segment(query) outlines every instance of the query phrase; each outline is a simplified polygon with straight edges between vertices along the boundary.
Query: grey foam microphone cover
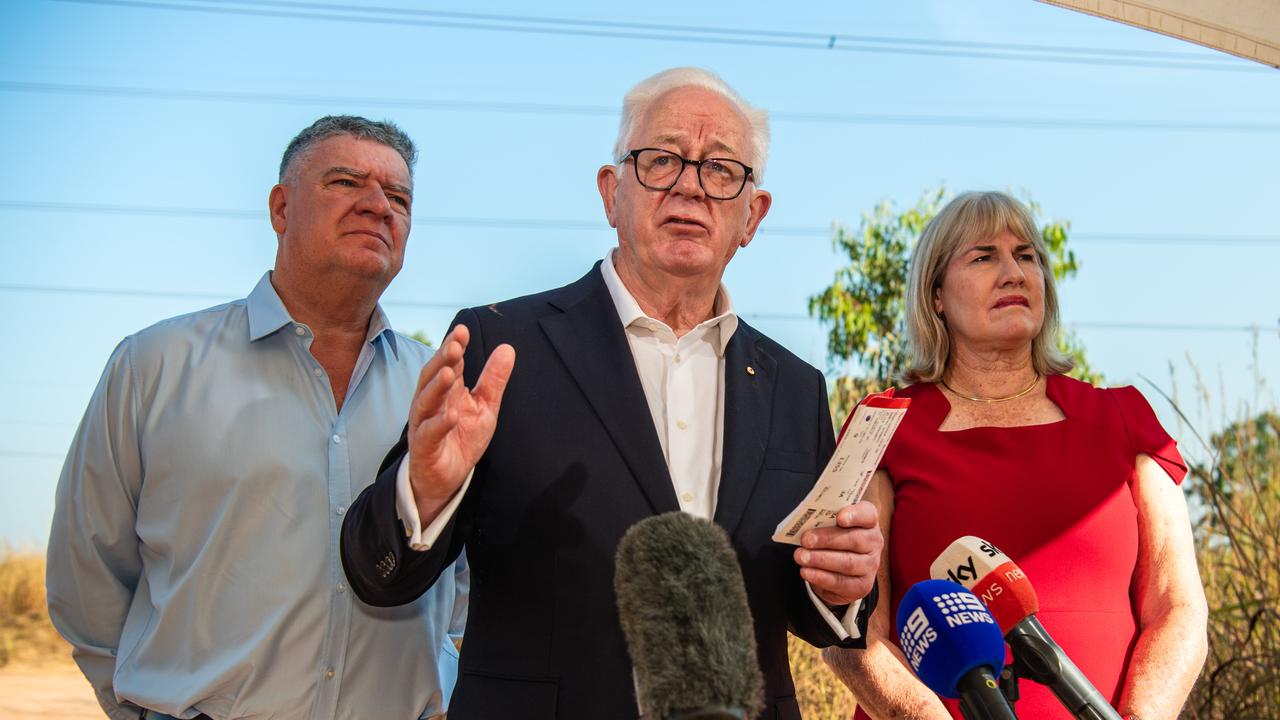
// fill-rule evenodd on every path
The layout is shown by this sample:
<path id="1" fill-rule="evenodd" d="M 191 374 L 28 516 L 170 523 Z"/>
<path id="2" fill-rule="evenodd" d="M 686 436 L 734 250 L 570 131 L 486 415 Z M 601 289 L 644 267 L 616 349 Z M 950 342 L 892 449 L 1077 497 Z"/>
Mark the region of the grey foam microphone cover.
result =
<path id="1" fill-rule="evenodd" d="M 738 560 L 722 527 L 681 512 L 672 512 L 638 521 L 625 535 L 618 547 L 614 583 L 621 624 L 632 660 L 637 689 L 637 698 L 643 717 L 660 720 L 695 711 L 721 709 L 725 717 L 756 718 L 763 708 L 763 683 L 758 664 L 753 624 Z"/>

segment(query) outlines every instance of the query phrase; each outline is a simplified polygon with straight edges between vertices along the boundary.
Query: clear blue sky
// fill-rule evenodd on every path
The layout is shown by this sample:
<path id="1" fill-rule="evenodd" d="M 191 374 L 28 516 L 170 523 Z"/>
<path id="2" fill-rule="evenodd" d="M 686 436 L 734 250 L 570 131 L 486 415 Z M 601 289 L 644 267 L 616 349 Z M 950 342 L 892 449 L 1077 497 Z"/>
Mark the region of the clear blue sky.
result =
<path id="1" fill-rule="evenodd" d="M 1244 403 L 1274 404 L 1280 373 L 1280 296 L 1275 279 L 1280 262 L 1280 72 L 1147 32 L 1026 0 L 790 3 L 650 2 L 642 4 L 469 2 L 426 4 L 381 0 L 375 9 L 353 2 L 27 0 L 0 9 L 0 151 L 11 174 L 0 194 L 0 331 L 6 339 L 0 364 L 0 536 L 37 547 L 44 544 L 62 458 L 107 356 L 120 338 L 159 319 L 244 295 L 273 261 L 275 241 L 264 212 L 281 151 L 293 134 L 322 114 L 353 113 L 398 121 L 423 148 L 416 179 L 415 222 L 406 267 L 383 299 L 396 327 L 440 337 L 455 309 L 560 285 L 577 278 L 613 244 L 592 179 L 612 148 L 621 96 L 632 83 L 670 65 L 701 65 L 715 70 L 775 117 L 766 185 L 775 202 L 757 240 L 732 262 L 726 280 L 740 314 L 811 362 L 825 368 L 823 329 L 806 317 L 806 298 L 829 282 L 838 262 L 828 232 L 885 198 L 908 206 L 927 188 L 1029 190 L 1051 216 L 1070 219 L 1082 272 L 1062 288 L 1065 316 L 1111 384 L 1137 383 L 1184 442 L 1191 442 L 1140 375 L 1179 392 L 1195 412 L 1189 359 L 1198 366 L 1215 397 L 1201 424 L 1210 430 Z"/>

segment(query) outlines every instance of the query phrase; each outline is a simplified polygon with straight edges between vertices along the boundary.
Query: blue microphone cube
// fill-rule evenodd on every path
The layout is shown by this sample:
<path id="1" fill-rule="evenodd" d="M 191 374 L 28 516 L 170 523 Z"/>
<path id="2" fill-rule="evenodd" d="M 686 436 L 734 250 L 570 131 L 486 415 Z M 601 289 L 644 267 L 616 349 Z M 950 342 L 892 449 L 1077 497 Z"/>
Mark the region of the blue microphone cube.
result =
<path id="1" fill-rule="evenodd" d="M 904 596 L 897 613 L 899 644 L 910 665 L 924 684 L 942 697 L 959 698 L 958 682 L 970 671 L 981 666 L 990 667 L 993 675 L 999 675 L 1004 666 L 1005 644 L 998 625 L 982 603 L 974 594 L 959 584 L 945 580 L 926 580 L 911 587 Z"/>

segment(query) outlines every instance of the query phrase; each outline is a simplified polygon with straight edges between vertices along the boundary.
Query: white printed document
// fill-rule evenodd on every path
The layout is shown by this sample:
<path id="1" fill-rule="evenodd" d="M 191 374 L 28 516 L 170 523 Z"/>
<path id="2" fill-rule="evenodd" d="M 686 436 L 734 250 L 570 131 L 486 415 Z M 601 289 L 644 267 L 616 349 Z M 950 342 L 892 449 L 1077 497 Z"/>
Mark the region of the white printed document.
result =
<path id="1" fill-rule="evenodd" d="M 894 398 L 892 388 L 866 397 L 846 420 L 834 453 L 826 468 L 804 500 L 777 526 L 772 539 L 777 542 L 799 546 L 802 534 L 809 530 L 836 525 L 836 514 L 839 509 L 861 500 L 892 437 L 906 413 L 910 398 Z"/>

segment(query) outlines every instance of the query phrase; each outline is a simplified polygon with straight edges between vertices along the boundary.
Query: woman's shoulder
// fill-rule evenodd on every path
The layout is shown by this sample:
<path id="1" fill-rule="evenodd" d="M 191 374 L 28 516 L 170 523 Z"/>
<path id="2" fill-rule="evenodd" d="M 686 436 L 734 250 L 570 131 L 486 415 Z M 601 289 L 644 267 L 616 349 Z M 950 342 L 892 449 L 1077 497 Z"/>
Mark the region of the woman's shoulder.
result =
<path id="1" fill-rule="evenodd" d="M 941 393 L 937 388 L 937 384 L 930 382 L 917 382 L 893 389 L 895 397 L 899 397 L 910 398 L 914 404 L 922 400 L 931 401 L 932 399 L 942 397 Z"/>
<path id="2" fill-rule="evenodd" d="M 895 390 L 893 396 L 907 399 L 911 401 L 906 418 L 907 422 L 921 419 L 925 414 L 932 418 L 939 413 L 945 414 L 946 406 L 946 399 L 937 388 L 936 383 L 922 382 L 917 382 Z M 935 419 L 941 422 L 941 416 Z"/>
<path id="3" fill-rule="evenodd" d="M 1160 422 L 1151 405 L 1141 392 L 1133 385 L 1103 388 L 1063 375 L 1052 375 L 1049 381 L 1049 394 L 1066 416 L 1076 421 L 1091 424 L 1123 435 L 1135 454 L 1144 453 L 1154 456 L 1178 482 L 1185 473 L 1185 463 L 1177 449 L 1176 443 Z"/>
<path id="4" fill-rule="evenodd" d="M 896 441 L 890 444 L 891 450 L 902 445 L 899 437 L 911 436 L 918 439 L 930 436 L 937 430 L 950 407 L 944 396 L 934 383 L 919 382 L 893 389 L 893 397 L 909 400 L 907 411 L 894 435 Z"/>
<path id="5" fill-rule="evenodd" d="M 1081 421 L 1110 426 L 1125 425 L 1131 422 L 1159 424 L 1150 404 L 1138 389 L 1133 386 L 1101 387 L 1064 375 L 1050 375 L 1047 381 L 1047 393 L 1068 417 Z"/>

